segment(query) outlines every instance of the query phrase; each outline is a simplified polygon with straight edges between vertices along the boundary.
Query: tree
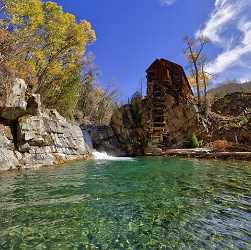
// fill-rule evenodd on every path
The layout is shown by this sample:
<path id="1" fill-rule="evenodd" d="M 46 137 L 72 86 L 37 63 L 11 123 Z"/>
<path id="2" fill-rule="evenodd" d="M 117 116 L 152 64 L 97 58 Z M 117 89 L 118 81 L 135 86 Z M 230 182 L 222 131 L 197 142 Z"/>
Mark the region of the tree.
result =
<path id="1" fill-rule="evenodd" d="M 17 47 L 21 48 L 12 61 L 12 65 L 15 65 L 17 76 L 24 78 L 31 88 L 33 92 L 40 93 L 45 106 L 50 107 L 55 107 L 64 111 L 72 98 L 76 101 L 80 94 L 75 90 L 80 87 L 81 59 L 85 52 L 87 45 L 95 40 L 95 33 L 90 23 L 84 20 L 79 23 L 77 23 L 74 15 L 64 12 L 62 8 L 55 3 L 51 2 L 44 2 L 40 0 L 3 0 L 5 16 L 1 23 L 1 28 L 11 30 L 12 38 L 12 43 Z M 62 100 L 68 100 L 64 104 Z M 30 74 L 23 74 L 28 71 Z M 68 93 L 72 93 L 71 97 Z"/>
<path id="2" fill-rule="evenodd" d="M 10 38 L 10 34 L 9 32 L 2 29 L 0 29 L 0 102 L 3 102 L 5 97 L 8 96 L 11 90 L 11 83 L 14 77 L 15 77 L 13 68 L 11 64 L 9 63 L 9 59 L 16 54 L 15 53 L 16 49 L 9 43 Z"/>
<path id="3" fill-rule="evenodd" d="M 202 36 L 197 39 L 189 38 L 188 36 L 184 38 L 185 44 L 186 42 L 186 47 L 184 51 L 185 57 L 186 55 L 187 60 L 191 67 L 191 75 L 194 80 L 194 84 L 196 85 L 197 93 L 197 102 L 200 113 L 202 110 L 202 106 L 201 95 L 200 88 L 201 90 L 200 83 L 200 79 L 201 79 L 205 82 L 204 87 L 206 87 L 207 83 L 206 79 L 205 66 L 206 61 L 205 57 L 203 53 L 205 46 L 209 43 L 209 39 L 206 37 Z"/>
<path id="4" fill-rule="evenodd" d="M 141 126 L 142 114 L 142 102 L 143 98 L 141 93 L 140 91 L 136 91 L 132 96 L 130 102 L 132 109 L 132 113 L 133 119 L 135 123 L 136 126 L 139 127 Z"/>
<path id="5" fill-rule="evenodd" d="M 112 85 L 108 85 L 105 89 L 101 88 L 98 82 L 98 77 L 101 73 L 95 64 L 95 57 L 93 53 L 89 53 L 82 59 L 81 76 L 81 88 L 80 95 L 75 116 L 78 121 L 83 123 L 86 122 L 91 122 L 96 124 L 105 125 L 109 125 L 113 112 L 115 108 L 118 96 L 118 92 L 116 88 Z"/>
<path id="6" fill-rule="evenodd" d="M 198 73 L 198 77 L 199 87 L 200 94 L 203 94 L 204 100 L 202 101 L 201 99 L 201 104 L 202 104 L 201 108 L 203 112 L 206 116 L 208 108 L 209 105 L 208 102 L 208 86 L 210 82 L 210 79 L 214 76 L 205 71 L 205 66 L 206 65 L 202 64 L 200 69 Z M 195 74 L 191 73 L 188 77 L 188 80 L 191 86 L 193 87 L 197 87 L 196 77 Z"/>

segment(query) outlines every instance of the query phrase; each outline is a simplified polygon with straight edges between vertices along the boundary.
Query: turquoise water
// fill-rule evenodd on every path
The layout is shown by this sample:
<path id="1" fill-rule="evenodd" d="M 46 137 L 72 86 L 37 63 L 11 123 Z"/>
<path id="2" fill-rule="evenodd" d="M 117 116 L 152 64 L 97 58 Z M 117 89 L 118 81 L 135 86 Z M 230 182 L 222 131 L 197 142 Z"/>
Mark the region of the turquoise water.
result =
<path id="1" fill-rule="evenodd" d="M 251 167 L 250 163 L 174 159 L 154 158 L 138 158 L 132 161 L 90 161 L 73 163 L 60 167 L 7 175 L 0 176 L 0 249 L 251 249 Z"/>

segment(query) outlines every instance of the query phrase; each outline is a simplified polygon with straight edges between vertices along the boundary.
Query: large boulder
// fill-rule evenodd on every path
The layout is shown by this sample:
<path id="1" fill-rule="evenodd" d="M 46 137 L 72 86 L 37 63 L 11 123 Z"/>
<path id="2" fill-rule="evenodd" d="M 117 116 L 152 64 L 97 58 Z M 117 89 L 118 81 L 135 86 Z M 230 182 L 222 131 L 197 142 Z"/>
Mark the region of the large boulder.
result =
<path id="1" fill-rule="evenodd" d="M 4 97 L 0 104 L 0 117 L 1 117 L 7 120 L 15 120 L 20 117 L 26 113 L 27 104 L 26 99 L 26 94 L 27 86 L 25 82 L 21 79 L 14 79 L 8 90 L 5 90 L 6 92 Z"/>
<path id="2" fill-rule="evenodd" d="M 1 146 L 0 147 L 0 171 L 10 170 L 13 169 L 17 169 L 20 165 L 17 157 L 14 151 L 7 149 Z M 16 153 L 18 153 L 17 151 Z"/>
<path id="3" fill-rule="evenodd" d="M 17 132 L 18 140 L 19 151 L 22 152 L 28 152 L 32 146 L 45 146 L 46 144 L 46 139 L 47 135 L 45 127 L 44 122 L 41 116 L 36 116 L 26 115 L 24 116 L 19 118 L 18 123 L 18 128 Z"/>

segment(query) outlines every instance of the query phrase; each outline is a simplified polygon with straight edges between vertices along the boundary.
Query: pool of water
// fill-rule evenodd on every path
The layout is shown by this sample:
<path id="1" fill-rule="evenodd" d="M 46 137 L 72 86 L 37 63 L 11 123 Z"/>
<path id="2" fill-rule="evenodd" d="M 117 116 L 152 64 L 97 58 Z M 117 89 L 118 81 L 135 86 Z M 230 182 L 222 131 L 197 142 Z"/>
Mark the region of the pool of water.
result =
<path id="1" fill-rule="evenodd" d="M 191 160 L 156 158 L 137 158 L 133 160 L 115 161 L 89 161 L 72 163 L 61 167 L 26 172 L 18 174 L 7 174 L 0 176 L 0 249 L 251 249 L 251 163 Z"/>

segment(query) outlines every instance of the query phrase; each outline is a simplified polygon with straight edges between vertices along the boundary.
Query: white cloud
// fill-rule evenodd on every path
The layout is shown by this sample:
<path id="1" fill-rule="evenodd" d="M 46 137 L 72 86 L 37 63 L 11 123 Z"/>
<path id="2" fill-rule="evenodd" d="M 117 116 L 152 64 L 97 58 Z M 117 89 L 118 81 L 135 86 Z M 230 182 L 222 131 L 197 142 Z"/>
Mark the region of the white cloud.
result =
<path id="1" fill-rule="evenodd" d="M 177 1 L 175 0 L 160 0 L 161 5 L 164 6 L 168 6 L 173 4 Z"/>
<path id="2" fill-rule="evenodd" d="M 239 9 L 240 8 L 235 8 L 235 6 L 225 2 L 229 2 L 226 0 L 216 0 L 215 7 L 215 8 L 209 19 L 202 30 L 200 30 L 196 33 L 196 37 L 202 34 L 208 37 L 214 42 L 222 42 L 220 35 L 220 34 L 225 25 L 238 15 Z"/>
<path id="3" fill-rule="evenodd" d="M 245 72 L 245 68 L 240 69 L 241 65 L 245 65 L 245 63 L 241 63 L 247 55 L 251 57 L 251 17 L 248 11 L 251 5 L 251 0 L 215 0 L 215 4 L 213 12 L 210 14 L 209 18 L 202 29 L 197 32 L 195 36 L 204 35 L 209 37 L 213 44 L 220 47 L 223 51 L 217 55 L 215 59 L 209 62 L 207 69 L 210 73 L 219 74 L 223 75 L 231 68 L 232 72 L 235 71 L 236 77 L 241 78 L 240 71 L 242 75 L 243 74 L 248 74 Z M 250 70 L 247 66 L 246 70 Z M 249 73 L 250 77 L 251 79 L 251 73 Z M 238 35 L 238 39 L 235 37 Z M 235 68 L 233 67 L 239 65 Z"/>
<path id="4" fill-rule="evenodd" d="M 211 73 L 217 74 L 222 72 L 234 64 L 238 63 L 239 60 L 241 60 L 242 56 L 247 55 L 245 54 L 251 53 L 251 22 L 245 22 L 241 21 L 240 24 L 239 30 L 242 32 L 243 36 L 241 43 L 232 48 L 228 50 L 226 50 L 218 55 L 215 60 L 214 60 L 208 64 L 208 68 L 207 70 Z"/>

